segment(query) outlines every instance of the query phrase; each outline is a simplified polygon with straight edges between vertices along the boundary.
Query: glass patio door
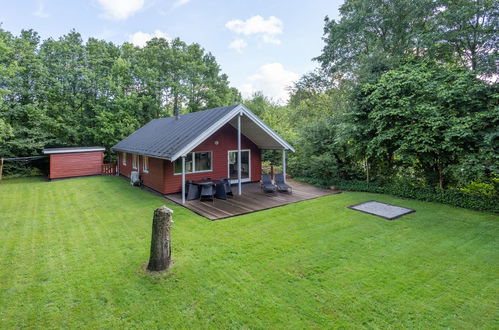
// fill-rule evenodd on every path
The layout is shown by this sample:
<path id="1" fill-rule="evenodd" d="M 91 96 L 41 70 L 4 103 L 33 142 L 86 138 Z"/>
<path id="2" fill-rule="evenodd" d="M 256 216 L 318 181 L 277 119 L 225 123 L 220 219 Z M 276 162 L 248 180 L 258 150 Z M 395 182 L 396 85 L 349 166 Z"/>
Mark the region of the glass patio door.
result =
<path id="1" fill-rule="evenodd" d="M 228 152 L 228 175 L 232 183 L 237 183 L 238 175 L 237 158 L 238 154 L 237 150 L 233 150 Z M 250 150 L 241 150 L 241 181 L 246 182 L 250 181 Z"/>

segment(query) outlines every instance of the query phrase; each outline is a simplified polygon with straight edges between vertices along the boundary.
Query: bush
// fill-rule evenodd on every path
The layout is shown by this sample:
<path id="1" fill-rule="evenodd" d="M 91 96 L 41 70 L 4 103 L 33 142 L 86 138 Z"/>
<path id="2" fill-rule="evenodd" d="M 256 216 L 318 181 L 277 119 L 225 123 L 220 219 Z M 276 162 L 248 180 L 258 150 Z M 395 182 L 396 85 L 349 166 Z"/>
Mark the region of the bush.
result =
<path id="1" fill-rule="evenodd" d="M 370 183 L 363 181 L 353 181 L 303 178 L 299 179 L 323 187 L 328 187 L 333 185 L 342 190 L 359 191 L 389 194 L 396 196 L 424 201 L 437 202 L 470 209 L 499 213 L 499 199 L 497 195 L 493 196 L 486 196 L 467 193 L 463 191 L 455 189 L 448 189 L 444 190 L 432 187 L 418 187 L 407 183 L 399 184 L 390 183 L 382 185 L 374 182 Z"/>
<path id="2" fill-rule="evenodd" d="M 473 181 L 465 187 L 458 189 L 461 191 L 468 194 L 473 195 L 483 196 L 490 197 L 497 196 L 498 192 L 496 190 L 494 183 L 487 183 L 483 182 Z M 495 179 L 495 181 L 499 181 L 499 179 Z"/>

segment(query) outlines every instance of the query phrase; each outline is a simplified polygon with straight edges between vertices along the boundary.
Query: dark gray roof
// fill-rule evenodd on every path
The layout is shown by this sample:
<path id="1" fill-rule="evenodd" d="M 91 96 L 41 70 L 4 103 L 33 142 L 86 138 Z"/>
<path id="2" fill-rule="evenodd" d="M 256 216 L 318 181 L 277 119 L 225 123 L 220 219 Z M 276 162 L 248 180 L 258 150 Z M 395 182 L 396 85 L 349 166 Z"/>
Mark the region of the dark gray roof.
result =
<path id="1" fill-rule="evenodd" d="M 101 151 L 105 151 L 105 148 L 100 146 L 93 146 L 89 147 L 73 147 L 53 148 L 46 148 L 42 150 L 42 153 L 46 154 L 61 153 L 71 153 L 86 152 Z"/>
<path id="2" fill-rule="evenodd" d="M 231 105 L 233 106 L 222 107 L 181 115 L 177 120 L 175 116 L 165 118 L 155 119 L 151 121 L 112 147 L 113 150 L 141 154 L 156 157 L 170 159 L 178 152 L 188 145 L 189 143 L 237 107 L 239 105 Z"/>

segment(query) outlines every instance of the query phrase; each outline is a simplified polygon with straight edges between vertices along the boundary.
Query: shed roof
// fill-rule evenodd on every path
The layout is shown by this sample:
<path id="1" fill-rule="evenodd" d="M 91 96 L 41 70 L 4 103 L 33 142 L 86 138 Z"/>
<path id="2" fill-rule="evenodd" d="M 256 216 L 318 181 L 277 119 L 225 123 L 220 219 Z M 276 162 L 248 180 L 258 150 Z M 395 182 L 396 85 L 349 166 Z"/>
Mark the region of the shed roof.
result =
<path id="1" fill-rule="evenodd" d="M 46 148 L 42 150 L 43 155 L 44 154 L 52 154 L 71 153 L 92 152 L 105 151 L 105 147 L 96 146 L 93 146 L 89 147 L 73 147 L 53 148 Z"/>
<path id="2" fill-rule="evenodd" d="M 243 116 L 242 133 L 262 149 L 281 149 L 294 150 L 288 143 L 281 138 L 248 109 L 239 103 L 231 106 L 215 108 L 197 112 L 181 115 L 178 119 L 174 116 L 165 118 L 154 119 L 111 148 L 113 150 L 141 154 L 170 160 L 174 160 L 193 149 L 217 130 L 227 123 L 235 126 L 234 118 L 238 115 Z"/>

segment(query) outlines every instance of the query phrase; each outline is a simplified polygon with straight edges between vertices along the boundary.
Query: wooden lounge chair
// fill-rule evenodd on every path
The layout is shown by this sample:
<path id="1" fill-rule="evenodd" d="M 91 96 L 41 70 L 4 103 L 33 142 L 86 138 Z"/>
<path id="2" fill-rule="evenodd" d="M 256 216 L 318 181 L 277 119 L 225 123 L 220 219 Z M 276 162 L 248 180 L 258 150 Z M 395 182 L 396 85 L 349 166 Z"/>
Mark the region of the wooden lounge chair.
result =
<path id="1" fill-rule="evenodd" d="M 275 174 L 274 180 L 277 187 L 277 190 L 280 192 L 287 192 L 291 194 L 292 194 L 292 187 L 286 184 L 284 179 L 284 175 L 282 174 Z"/>
<path id="2" fill-rule="evenodd" d="M 267 193 L 272 193 L 276 192 L 276 186 L 273 184 L 272 183 L 271 176 L 267 174 L 264 174 L 263 176 L 262 174 L 261 187 L 262 192 Z"/>

